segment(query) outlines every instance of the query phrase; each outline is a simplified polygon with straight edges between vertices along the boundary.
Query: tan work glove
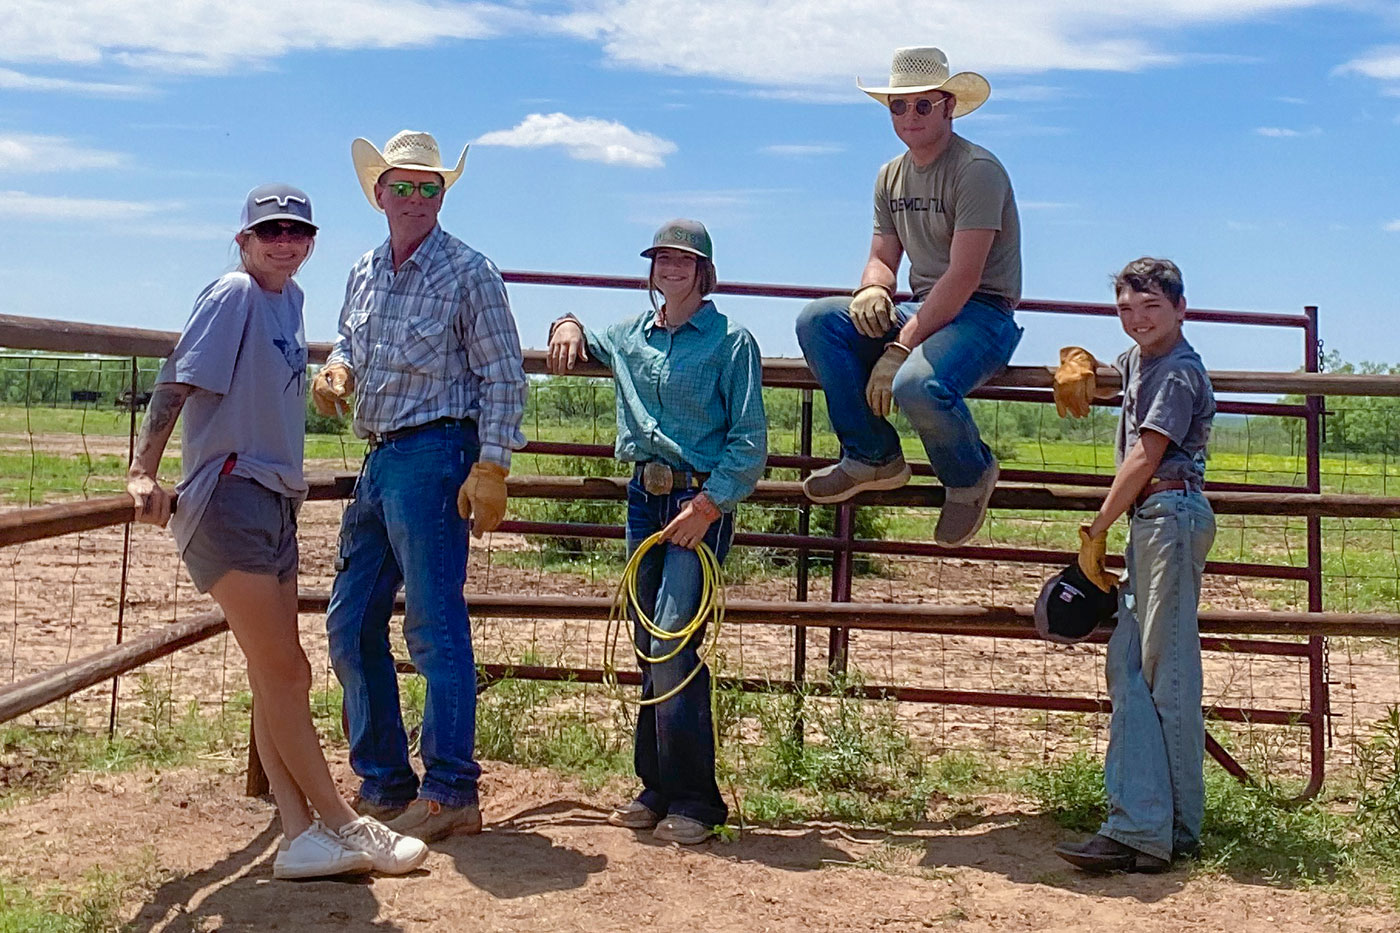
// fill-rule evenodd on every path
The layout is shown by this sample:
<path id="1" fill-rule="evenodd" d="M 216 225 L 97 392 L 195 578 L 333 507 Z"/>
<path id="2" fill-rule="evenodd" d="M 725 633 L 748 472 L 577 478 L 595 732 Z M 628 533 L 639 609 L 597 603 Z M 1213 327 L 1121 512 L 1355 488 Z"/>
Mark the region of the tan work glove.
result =
<path id="1" fill-rule="evenodd" d="M 345 414 L 347 409 L 344 399 L 354 391 L 354 376 L 348 367 L 340 363 L 334 363 L 321 368 L 313 379 L 311 389 L 314 408 L 322 417 L 337 417 Z"/>
<path id="2" fill-rule="evenodd" d="M 1072 346 L 1060 349 L 1060 363 L 1053 377 L 1053 393 L 1058 415 L 1063 418 L 1068 413 L 1076 417 L 1086 417 L 1090 412 L 1090 407 L 1096 392 L 1096 370 L 1098 362 L 1086 349 Z"/>
<path id="3" fill-rule="evenodd" d="M 849 306 L 849 314 L 858 332 L 867 337 L 878 338 L 884 337 L 894 324 L 894 307 L 890 291 L 884 285 L 870 284 L 857 289 Z"/>
<path id="4" fill-rule="evenodd" d="M 873 413 L 881 417 L 888 417 L 894 409 L 892 385 L 895 374 L 911 353 L 910 349 L 897 342 L 892 342 L 887 345 L 883 354 L 877 361 L 868 380 L 866 388 L 866 400 Z"/>
<path id="5" fill-rule="evenodd" d="M 506 468 L 494 463 L 479 461 L 472 466 L 467 478 L 460 488 L 457 497 L 458 513 L 464 519 L 471 519 L 473 536 L 477 538 L 496 529 L 505 516 L 507 505 Z"/>
<path id="6" fill-rule="evenodd" d="M 1117 575 L 1105 569 L 1106 540 L 1107 530 L 1096 536 L 1090 536 L 1089 525 L 1081 525 L 1079 529 L 1080 545 L 1077 561 L 1079 567 L 1086 577 L 1100 589 L 1106 593 L 1119 582 Z"/>

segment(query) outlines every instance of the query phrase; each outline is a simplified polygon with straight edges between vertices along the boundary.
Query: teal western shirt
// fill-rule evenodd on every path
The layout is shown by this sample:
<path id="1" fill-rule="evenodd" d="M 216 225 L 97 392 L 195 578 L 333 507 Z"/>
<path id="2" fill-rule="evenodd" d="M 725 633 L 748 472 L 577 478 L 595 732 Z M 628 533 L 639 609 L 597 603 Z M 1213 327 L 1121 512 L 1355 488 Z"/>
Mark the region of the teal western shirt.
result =
<path id="1" fill-rule="evenodd" d="M 624 462 L 658 461 L 711 474 L 702 489 L 718 508 L 729 512 L 753 490 L 763 471 L 767 449 L 767 424 L 761 390 L 761 359 L 756 341 L 746 329 L 730 321 L 706 300 L 690 319 L 672 331 L 657 325 L 651 311 L 598 332 L 584 328 L 589 355 L 612 370 L 616 389 L 617 436 L 614 455 Z"/>

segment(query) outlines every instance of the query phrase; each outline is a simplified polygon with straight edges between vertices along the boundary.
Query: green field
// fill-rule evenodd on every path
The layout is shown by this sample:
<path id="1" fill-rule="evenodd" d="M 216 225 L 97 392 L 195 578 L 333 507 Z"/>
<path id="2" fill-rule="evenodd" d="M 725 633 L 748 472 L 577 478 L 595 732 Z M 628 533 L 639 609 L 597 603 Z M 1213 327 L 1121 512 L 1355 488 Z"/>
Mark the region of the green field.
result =
<path id="1" fill-rule="evenodd" d="M 19 506 L 116 493 L 122 489 L 130 416 L 112 409 L 8 405 L 0 409 L 0 500 Z M 973 405 L 988 442 L 998 453 L 1004 470 L 1050 470 L 1110 475 L 1113 470 L 1113 417 L 1108 411 L 1078 422 L 1061 422 L 1048 405 L 978 402 Z M 1400 611 L 1400 559 L 1393 520 L 1327 519 L 1323 521 L 1327 608 L 1354 611 Z M 1307 472 L 1294 424 L 1273 418 L 1222 418 L 1213 439 L 1207 476 L 1216 481 L 1301 485 Z M 614 432 L 611 389 L 604 383 L 567 379 L 535 383 L 524 427 L 530 439 L 612 444 Z M 1297 566 L 1306 565 L 1306 524 L 1301 518 L 1222 516 L 1212 559 Z M 1086 516 L 1069 511 L 1002 511 L 992 513 L 977 543 L 1068 550 L 1076 547 L 1076 526 Z M 1321 460 L 1323 491 L 1385 496 L 1400 488 L 1400 462 L 1389 453 L 1328 452 Z M 928 541 L 936 512 L 916 509 L 861 509 L 858 536 Z M 355 470 L 365 446 L 340 426 L 322 422 L 311 426 L 344 433 L 308 433 L 306 455 L 315 470 Z M 570 503 L 521 500 L 513 504 L 513 514 L 525 519 L 617 523 L 623 514 L 616 503 Z M 795 454 L 800 448 L 796 391 L 768 390 L 771 450 Z M 519 454 L 515 473 L 616 475 L 626 471 L 612 461 Z M 797 513 L 790 507 L 744 506 L 740 521 L 742 528 L 769 531 L 795 530 Z M 1299 606 L 1304 592 L 1297 584 L 1256 581 L 1252 588 L 1278 608 Z M 818 397 L 812 450 L 818 455 L 835 456 L 838 450 Z M 601 558 L 587 542 L 565 542 L 563 561 Z M 924 451 L 900 418 L 906 456 L 922 461 Z M 814 532 L 831 533 L 831 510 L 814 509 Z M 1110 550 L 1121 550 L 1126 523 L 1118 522 L 1110 541 Z M 178 475 L 177 455 L 170 453 L 162 471 L 169 480 Z M 749 561 L 733 570 L 746 576 L 763 570 Z M 770 470 L 771 478 L 796 479 L 794 471 Z M 557 560 L 558 556 L 516 555 L 515 560 Z M 866 561 L 858 569 L 878 572 L 879 561 Z"/>

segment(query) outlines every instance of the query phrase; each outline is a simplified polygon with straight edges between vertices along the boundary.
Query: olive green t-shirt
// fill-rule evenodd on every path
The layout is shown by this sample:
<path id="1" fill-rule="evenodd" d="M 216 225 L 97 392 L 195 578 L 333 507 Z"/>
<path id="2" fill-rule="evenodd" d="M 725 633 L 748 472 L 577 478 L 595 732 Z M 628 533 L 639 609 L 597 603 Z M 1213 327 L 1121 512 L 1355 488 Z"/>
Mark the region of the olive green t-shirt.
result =
<path id="1" fill-rule="evenodd" d="M 878 234 L 896 234 L 910 262 L 909 288 L 920 301 L 948 269 L 952 237 L 956 230 L 997 230 L 977 291 L 1005 298 L 1013 308 L 1020 300 L 1022 284 L 1019 220 L 1013 191 L 1007 173 L 995 155 L 955 134 L 944 151 L 930 166 L 917 167 L 908 151 L 884 165 L 877 176 L 874 197 L 874 231 Z"/>

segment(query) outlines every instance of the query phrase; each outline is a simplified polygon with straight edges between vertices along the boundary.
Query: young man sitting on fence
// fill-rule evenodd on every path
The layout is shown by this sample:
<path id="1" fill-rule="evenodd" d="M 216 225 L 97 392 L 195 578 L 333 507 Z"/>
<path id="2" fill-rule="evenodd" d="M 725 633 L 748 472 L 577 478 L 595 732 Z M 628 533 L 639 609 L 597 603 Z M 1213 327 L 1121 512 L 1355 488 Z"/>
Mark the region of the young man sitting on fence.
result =
<path id="1" fill-rule="evenodd" d="M 1202 670 L 1197 614 L 1203 568 L 1215 534 L 1215 518 L 1203 493 L 1204 455 L 1215 410 L 1212 387 L 1201 359 L 1181 333 L 1186 309 L 1181 272 L 1170 260 L 1142 258 L 1128 264 L 1114 279 L 1119 320 L 1135 344 L 1114 362 L 1122 380 L 1122 410 L 1116 436 L 1117 474 L 1093 523 L 1080 528 L 1079 566 L 1090 580 L 1106 592 L 1116 581 L 1104 568 L 1107 530 L 1125 510 L 1130 516 L 1126 550 L 1127 581 L 1120 588 L 1118 622 L 1107 648 L 1106 677 L 1113 707 L 1105 769 L 1109 815 L 1097 834 L 1084 843 L 1057 845 L 1056 854 L 1086 871 L 1164 871 L 1173 859 L 1198 850 L 1204 808 Z M 1081 347 L 1062 348 L 1053 387 L 1059 413 L 1087 416 L 1092 398 L 1114 394 L 1096 389 L 1094 357 Z"/>

